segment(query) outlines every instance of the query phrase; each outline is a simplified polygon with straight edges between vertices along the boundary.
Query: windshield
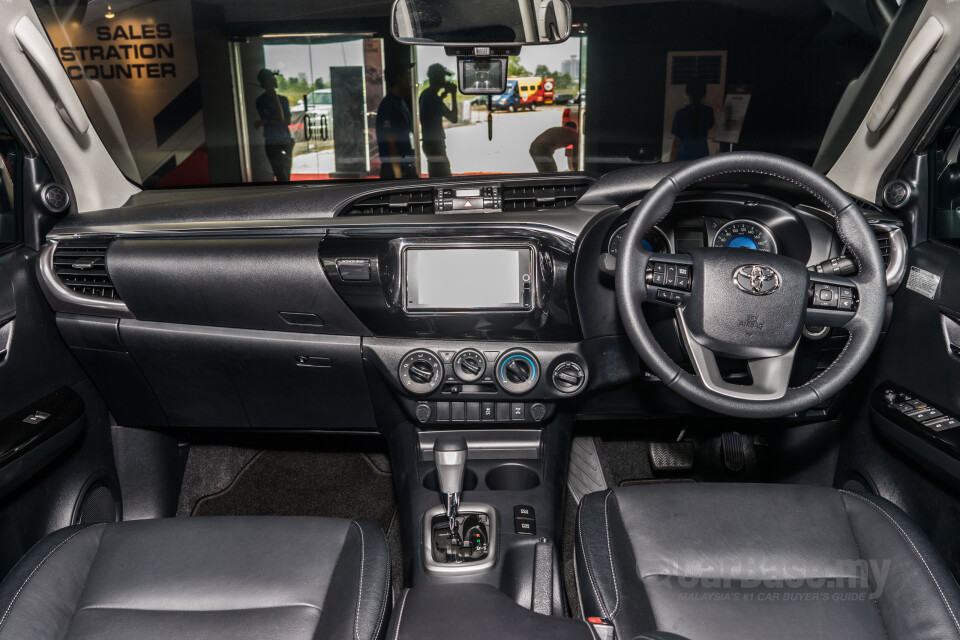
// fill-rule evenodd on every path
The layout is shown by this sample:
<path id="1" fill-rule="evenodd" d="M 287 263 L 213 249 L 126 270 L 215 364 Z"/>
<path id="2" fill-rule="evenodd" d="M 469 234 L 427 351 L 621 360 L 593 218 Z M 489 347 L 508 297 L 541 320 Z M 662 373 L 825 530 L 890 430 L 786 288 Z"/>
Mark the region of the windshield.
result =
<path id="1" fill-rule="evenodd" d="M 492 173 L 602 172 L 629 165 L 692 159 L 731 150 L 768 150 L 812 164 L 844 89 L 864 71 L 876 52 L 886 26 L 868 15 L 867 0 L 810 0 L 803 2 L 732 0 L 573 4 L 574 31 L 565 43 L 524 47 L 509 60 L 507 92 L 490 98 L 459 94 L 456 85 L 456 61 L 440 47 L 400 45 L 390 37 L 390 3 L 298 2 L 151 0 L 134 3 L 34 0 L 36 9 L 102 140 L 127 178 L 145 188 L 219 184 L 431 177 Z"/>

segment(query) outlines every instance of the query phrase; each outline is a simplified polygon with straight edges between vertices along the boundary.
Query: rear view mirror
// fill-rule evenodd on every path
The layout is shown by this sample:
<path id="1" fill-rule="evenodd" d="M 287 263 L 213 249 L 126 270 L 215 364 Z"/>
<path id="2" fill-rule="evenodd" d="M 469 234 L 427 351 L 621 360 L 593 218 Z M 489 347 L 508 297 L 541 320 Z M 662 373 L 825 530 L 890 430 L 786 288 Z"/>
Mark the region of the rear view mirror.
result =
<path id="1" fill-rule="evenodd" d="M 400 43 L 414 45 L 474 46 L 510 46 L 558 43 L 569 38 L 571 27 L 571 9 L 568 0 L 396 0 L 393 9 L 393 35 Z"/>

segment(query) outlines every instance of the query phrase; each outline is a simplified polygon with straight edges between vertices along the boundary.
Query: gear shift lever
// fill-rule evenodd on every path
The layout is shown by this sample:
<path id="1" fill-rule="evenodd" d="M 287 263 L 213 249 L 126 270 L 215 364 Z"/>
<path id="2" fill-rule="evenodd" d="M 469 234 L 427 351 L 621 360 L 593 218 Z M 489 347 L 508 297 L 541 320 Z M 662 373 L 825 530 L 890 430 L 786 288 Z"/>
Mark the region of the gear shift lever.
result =
<path id="1" fill-rule="evenodd" d="M 463 484 L 463 477 L 467 454 L 467 445 L 465 439 L 461 436 L 441 436 L 436 439 L 433 450 L 435 463 L 437 468 L 440 490 L 443 495 L 443 502 L 449 522 L 449 526 L 451 534 L 455 540 L 459 540 L 456 519 L 458 512 Z"/>

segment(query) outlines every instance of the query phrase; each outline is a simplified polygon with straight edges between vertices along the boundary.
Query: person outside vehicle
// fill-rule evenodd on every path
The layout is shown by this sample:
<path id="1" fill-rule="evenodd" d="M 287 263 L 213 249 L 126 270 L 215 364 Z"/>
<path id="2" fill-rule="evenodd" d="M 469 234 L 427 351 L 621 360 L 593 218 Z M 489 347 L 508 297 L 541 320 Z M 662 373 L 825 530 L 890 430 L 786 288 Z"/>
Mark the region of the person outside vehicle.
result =
<path id="1" fill-rule="evenodd" d="M 256 77 L 264 91 L 256 100 L 256 108 L 260 119 L 253 123 L 255 128 L 263 128 L 265 151 L 276 181 L 281 182 L 289 182 L 292 169 L 294 140 L 289 131 L 291 116 L 289 100 L 276 92 L 278 84 L 274 72 L 268 69 L 262 69 Z"/>
<path id="2" fill-rule="evenodd" d="M 381 163 L 380 179 L 414 178 L 418 177 L 415 164 L 415 154 L 413 146 L 413 118 L 406 101 L 411 89 L 409 66 L 389 69 L 385 74 L 388 92 L 378 107 L 376 121 L 376 131 L 379 155 Z"/>
<path id="3" fill-rule="evenodd" d="M 419 100 L 420 119 L 423 151 L 427 159 L 429 177 L 451 177 L 451 170 L 446 148 L 446 140 L 443 124 L 444 117 L 452 123 L 458 123 L 458 116 L 456 108 L 456 84 L 448 78 L 453 74 L 438 62 L 429 66 L 427 71 L 428 85 L 421 94 Z M 451 97 L 450 106 L 445 103 L 447 96 Z"/>
<path id="4" fill-rule="evenodd" d="M 542 173 L 557 172 L 558 168 L 553 154 L 560 149 L 566 149 L 565 154 L 567 158 L 568 169 L 572 171 L 576 170 L 577 166 L 579 143 L 579 136 L 576 123 L 572 121 L 567 121 L 560 127 L 552 127 L 540 134 L 530 145 L 529 152 L 536 166 L 538 172 Z"/>
<path id="5" fill-rule="evenodd" d="M 686 85 L 686 92 L 689 101 L 688 105 L 677 110 L 674 116 L 671 129 L 674 139 L 671 160 L 678 161 L 699 159 L 710 155 L 707 136 L 708 132 L 715 124 L 713 109 L 703 103 L 706 93 L 706 82 L 701 78 L 697 77 L 690 80 Z"/>

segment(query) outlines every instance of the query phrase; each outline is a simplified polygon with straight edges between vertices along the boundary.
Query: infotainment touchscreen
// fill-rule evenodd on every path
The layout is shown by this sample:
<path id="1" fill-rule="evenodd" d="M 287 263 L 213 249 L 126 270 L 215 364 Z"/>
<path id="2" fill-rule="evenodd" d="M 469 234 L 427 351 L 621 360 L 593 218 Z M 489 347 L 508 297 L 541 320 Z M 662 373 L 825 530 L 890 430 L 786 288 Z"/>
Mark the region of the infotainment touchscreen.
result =
<path id="1" fill-rule="evenodd" d="M 405 308 L 409 311 L 526 310 L 532 308 L 533 270 L 532 248 L 528 246 L 471 247 L 467 248 L 411 246 L 404 250 Z"/>

